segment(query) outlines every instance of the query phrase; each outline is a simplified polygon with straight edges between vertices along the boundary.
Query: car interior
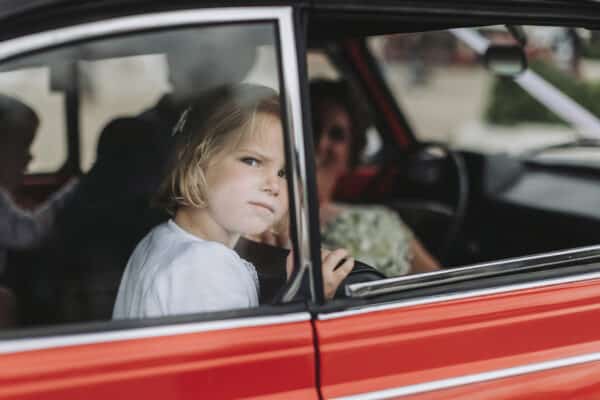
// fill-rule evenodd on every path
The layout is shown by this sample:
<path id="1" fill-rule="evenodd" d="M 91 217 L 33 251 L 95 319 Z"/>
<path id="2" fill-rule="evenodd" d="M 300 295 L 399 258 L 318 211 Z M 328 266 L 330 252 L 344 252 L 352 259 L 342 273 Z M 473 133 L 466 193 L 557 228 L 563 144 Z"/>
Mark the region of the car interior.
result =
<path id="1" fill-rule="evenodd" d="M 270 24 L 216 26 L 152 32 L 80 43 L 19 57 L 0 64 L 0 92 L 8 94 L 18 91 L 39 112 L 44 124 L 34 145 L 34 158 L 16 201 L 25 208 L 33 208 L 75 176 L 80 181 L 68 207 L 59 214 L 54 235 L 37 249 L 10 252 L 4 283 L 17 293 L 19 326 L 33 326 L 109 319 L 122 272 L 134 246 L 149 229 L 169 217 L 165 212 L 150 206 L 166 161 L 164 136 L 177 119 L 164 96 L 187 84 L 198 90 L 223 83 L 245 81 L 280 88 L 273 28 Z M 367 265 L 359 264 L 337 293 L 341 303 L 344 297 L 377 297 L 377 302 L 413 296 L 415 287 L 426 295 L 451 291 L 450 283 L 476 287 L 482 283 L 460 280 L 465 266 L 597 244 L 600 221 L 599 165 L 582 158 L 551 158 L 548 152 L 583 148 L 597 152 L 596 141 L 573 140 L 572 134 L 519 154 L 460 147 L 448 140 L 432 139 L 436 132 L 417 133 L 416 116 L 407 112 L 428 88 L 421 81 L 393 92 L 394 67 L 407 79 L 435 80 L 448 72 L 449 76 L 485 76 L 485 91 L 495 82 L 514 79 L 495 75 L 474 52 L 447 29 L 463 27 L 461 21 L 451 27 L 433 20 L 427 23 L 394 18 L 389 21 L 343 18 L 325 12 L 315 16 L 308 26 L 308 77 L 344 78 L 355 85 L 366 108 L 373 146 L 367 148 L 360 165 L 345 176 L 336 189 L 336 200 L 344 203 L 384 205 L 395 211 L 444 267 L 439 275 L 396 277 L 395 287 L 360 295 L 363 285 L 386 280 L 386 276 Z M 242 240 L 236 249 L 259 268 L 262 304 L 270 304 L 285 281 L 284 266 L 287 250 Z M 494 273 L 490 267 L 479 279 L 511 280 L 508 273 L 531 268 L 531 280 L 550 272 L 539 268 L 543 261 L 505 261 Z M 479 29 L 481 36 L 507 38 L 513 47 L 519 45 L 519 36 L 507 26 L 494 26 L 494 30 Z M 441 60 L 427 51 L 445 41 L 454 47 L 451 56 L 465 59 Z M 566 257 L 555 265 L 573 265 L 574 270 L 587 268 L 577 260 L 594 255 L 578 252 L 576 257 Z M 422 46 L 425 76 L 416 79 L 415 46 Z M 442 105 L 425 106 L 432 120 Z M 515 53 L 533 58 L 530 38 L 525 50 Z M 430 42 L 418 38 L 436 32 Z"/>

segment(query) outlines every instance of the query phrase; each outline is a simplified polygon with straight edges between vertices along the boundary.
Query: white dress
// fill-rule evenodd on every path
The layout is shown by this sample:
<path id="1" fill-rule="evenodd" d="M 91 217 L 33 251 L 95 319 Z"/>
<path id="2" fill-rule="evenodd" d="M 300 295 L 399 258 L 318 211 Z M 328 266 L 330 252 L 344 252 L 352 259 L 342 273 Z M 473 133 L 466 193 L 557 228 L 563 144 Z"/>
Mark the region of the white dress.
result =
<path id="1" fill-rule="evenodd" d="M 254 307 L 258 306 L 258 277 L 254 266 L 241 258 L 231 249 L 221 243 L 203 240 L 180 228 L 172 219 L 151 230 L 136 247 L 129 260 L 122 278 L 113 312 L 113 319 L 154 317 Z"/>

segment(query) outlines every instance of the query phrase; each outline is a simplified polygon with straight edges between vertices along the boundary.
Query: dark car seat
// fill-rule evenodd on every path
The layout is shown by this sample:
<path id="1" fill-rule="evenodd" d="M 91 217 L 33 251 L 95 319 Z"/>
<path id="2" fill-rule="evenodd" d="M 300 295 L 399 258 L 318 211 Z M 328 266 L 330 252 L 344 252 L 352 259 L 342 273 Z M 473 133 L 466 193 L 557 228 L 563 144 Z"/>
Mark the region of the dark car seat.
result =
<path id="1" fill-rule="evenodd" d="M 122 273 L 130 255 L 138 241 L 153 227 L 168 217 L 165 213 L 152 207 L 151 200 L 159 185 L 168 154 L 170 136 L 150 121 L 143 118 L 132 117 L 113 120 L 103 130 L 99 138 L 96 161 L 88 173 L 83 176 L 65 209 L 57 216 L 56 233 L 49 242 L 33 255 L 28 255 L 21 264 L 26 264 L 27 271 L 18 284 L 19 312 L 23 324 L 53 323 L 109 319 Z"/>

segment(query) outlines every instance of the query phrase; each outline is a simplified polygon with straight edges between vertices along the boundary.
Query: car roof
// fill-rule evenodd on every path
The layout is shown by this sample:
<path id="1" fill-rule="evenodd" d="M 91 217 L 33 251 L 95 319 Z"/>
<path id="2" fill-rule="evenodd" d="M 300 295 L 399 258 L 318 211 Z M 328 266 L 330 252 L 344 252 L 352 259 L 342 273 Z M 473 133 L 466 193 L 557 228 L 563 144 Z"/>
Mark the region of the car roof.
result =
<path id="1" fill-rule="evenodd" d="M 246 0 L 234 0 L 207 1 L 199 0 L 0 0 L 0 40 L 75 22 L 81 23 L 108 17 L 136 14 L 141 12 L 162 11 L 196 7 L 261 6 L 289 5 L 309 10 L 314 18 L 309 19 L 309 33 L 318 38 L 344 37 L 397 32 L 413 32 L 463 26 L 488 25 L 499 23 L 525 24 L 530 20 L 543 18 L 545 23 L 559 25 L 576 24 L 596 28 L 600 27 L 600 2 L 592 0 L 441 0 L 352 0 Z"/>

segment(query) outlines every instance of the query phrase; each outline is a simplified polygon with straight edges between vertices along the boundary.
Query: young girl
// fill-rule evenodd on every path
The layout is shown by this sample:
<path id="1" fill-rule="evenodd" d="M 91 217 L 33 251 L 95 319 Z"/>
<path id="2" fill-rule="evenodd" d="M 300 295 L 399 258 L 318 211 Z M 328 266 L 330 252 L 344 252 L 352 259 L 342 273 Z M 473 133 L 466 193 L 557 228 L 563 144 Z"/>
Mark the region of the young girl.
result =
<path id="1" fill-rule="evenodd" d="M 264 87 L 245 84 L 218 88 L 203 96 L 184 112 L 174 131 L 177 138 L 174 161 L 158 196 L 175 218 L 154 228 L 138 245 L 130 258 L 122 279 L 113 313 L 113 318 L 134 318 L 214 311 L 258 306 L 258 279 L 254 265 L 240 258 L 232 249 L 240 235 L 257 235 L 269 229 L 282 219 L 288 208 L 283 140 L 278 97 L 274 91 Z M 326 295 L 330 296 L 354 265 L 344 249 L 324 254 L 323 267 Z M 346 259 L 340 268 L 335 267 Z"/>

